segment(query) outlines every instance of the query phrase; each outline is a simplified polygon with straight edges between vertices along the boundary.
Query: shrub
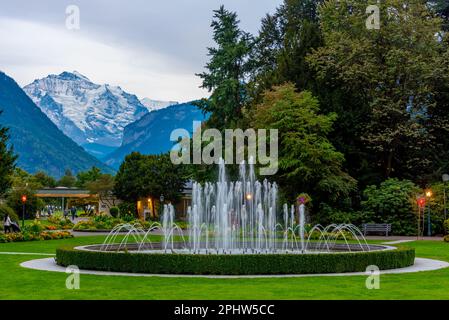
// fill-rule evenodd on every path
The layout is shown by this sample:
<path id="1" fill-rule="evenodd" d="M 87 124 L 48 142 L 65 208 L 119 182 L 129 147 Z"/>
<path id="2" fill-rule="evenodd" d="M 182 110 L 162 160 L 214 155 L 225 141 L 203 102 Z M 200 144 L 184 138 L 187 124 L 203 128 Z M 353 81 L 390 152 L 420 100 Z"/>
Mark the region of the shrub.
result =
<path id="1" fill-rule="evenodd" d="M 389 179 L 377 186 L 368 186 L 364 192 L 365 201 L 362 201 L 362 206 L 366 219 L 363 223 L 387 223 L 392 224 L 392 230 L 393 234 L 402 235 L 415 235 L 417 220 L 415 203 L 419 188 L 412 182 L 407 180 Z"/>
<path id="2" fill-rule="evenodd" d="M 449 235 L 448 235 L 444 237 L 444 241 L 447 242 L 449 242 Z"/>
<path id="3" fill-rule="evenodd" d="M 321 203 L 320 207 L 318 212 L 314 218 L 314 223 L 323 225 L 338 224 L 352 224 L 356 226 L 359 226 L 370 217 L 366 217 L 362 212 L 349 211 L 351 210 L 344 211 L 334 208 L 329 205 L 325 203 Z"/>
<path id="4" fill-rule="evenodd" d="M 45 228 L 44 227 L 38 220 L 34 220 L 32 223 L 32 224 L 25 226 L 24 230 L 22 231 L 34 234 L 39 234 L 44 231 Z"/>
<path id="5" fill-rule="evenodd" d="M 382 270 L 406 267 L 414 264 L 415 252 L 414 248 L 402 248 L 394 250 L 363 252 L 320 254 L 280 254 L 258 255 L 200 255 L 178 254 L 152 254 L 132 253 L 98 252 L 77 250 L 71 247 L 57 249 L 56 256 L 57 264 L 63 266 L 76 265 L 82 269 L 122 272 L 163 274 L 213 274 L 218 275 L 285 274 L 300 274 L 354 272 L 364 272 L 369 265 L 376 265 Z"/>
<path id="6" fill-rule="evenodd" d="M 444 222 L 444 226 L 445 234 L 448 235 L 449 235 L 449 219 Z"/>
<path id="7" fill-rule="evenodd" d="M 74 236 L 70 233 L 65 231 L 55 232 L 49 232 L 45 231 L 40 233 L 32 233 L 25 231 L 21 233 L 16 233 L 0 234 L 0 243 L 18 242 L 33 241 L 51 240 L 56 239 L 62 239 L 71 238 Z"/>
<path id="8" fill-rule="evenodd" d="M 17 215 L 12 208 L 4 204 L 3 204 L 1 205 L 0 206 L 0 222 L 3 223 L 4 218 L 6 215 L 7 214 L 10 216 L 11 220 L 15 221 L 19 221 L 19 219 Z"/>
<path id="9" fill-rule="evenodd" d="M 132 215 L 126 214 L 128 215 L 124 215 L 122 218 L 122 220 L 126 223 L 132 223 L 130 222 L 135 221 L 135 217 Z"/>
<path id="10" fill-rule="evenodd" d="M 115 218 L 118 218 L 120 214 L 120 211 L 118 207 L 111 207 L 109 211 L 111 216 Z"/>
<path id="11" fill-rule="evenodd" d="M 134 217 L 136 213 L 137 210 L 136 203 L 124 202 L 120 204 L 119 205 L 118 207 L 121 215 L 130 215 Z"/>
<path id="12" fill-rule="evenodd" d="M 91 219 L 85 221 L 81 221 L 76 224 L 73 228 L 74 230 L 85 231 L 107 230 L 111 230 L 112 229 L 116 226 L 124 222 L 118 218 L 114 218 L 107 215 L 98 215 L 100 216 L 96 216 Z"/>
<path id="13" fill-rule="evenodd" d="M 46 227 L 48 231 L 49 230 L 55 230 L 59 229 L 64 230 L 68 230 L 72 229 L 74 225 L 71 221 L 70 219 L 62 217 L 56 216 L 52 216 L 47 219 L 47 220 L 51 225 Z"/>

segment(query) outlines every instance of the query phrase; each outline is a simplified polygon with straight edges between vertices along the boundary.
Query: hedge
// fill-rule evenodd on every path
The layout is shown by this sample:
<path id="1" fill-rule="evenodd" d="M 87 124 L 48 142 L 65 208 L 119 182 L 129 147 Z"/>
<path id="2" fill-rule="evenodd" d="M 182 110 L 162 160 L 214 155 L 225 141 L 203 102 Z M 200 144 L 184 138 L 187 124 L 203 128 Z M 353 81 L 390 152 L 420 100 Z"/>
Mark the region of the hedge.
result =
<path id="1" fill-rule="evenodd" d="M 283 254 L 239 255 L 217 255 L 167 254 L 157 253 L 153 254 L 105 252 L 78 250 L 70 247 L 57 248 L 56 257 L 57 264 L 66 267 L 70 265 L 75 265 L 82 269 L 102 271 L 160 274 L 244 275 L 295 274 L 335 273 L 354 272 L 364 272 L 369 265 L 376 265 L 381 270 L 407 267 L 414 264 L 415 252 L 414 248 L 400 248 L 393 250 L 362 252 L 319 254 Z"/>

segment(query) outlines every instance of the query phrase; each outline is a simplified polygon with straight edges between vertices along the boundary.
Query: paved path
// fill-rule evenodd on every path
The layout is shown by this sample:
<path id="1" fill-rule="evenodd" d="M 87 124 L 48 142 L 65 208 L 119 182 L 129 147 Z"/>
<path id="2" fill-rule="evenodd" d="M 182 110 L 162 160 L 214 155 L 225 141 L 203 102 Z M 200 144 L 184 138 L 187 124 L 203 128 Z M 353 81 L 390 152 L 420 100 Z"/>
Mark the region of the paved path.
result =
<path id="1" fill-rule="evenodd" d="M 391 236 L 387 237 L 383 236 L 366 236 L 367 241 L 368 240 L 376 240 L 393 241 L 404 240 L 417 241 L 418 239 L 416 236 Z M 419 237 L 419 242 L 420 241 L 422 240 L 427 241 L 443 241 L 443 237 Z"/>
<path id="2" fill-rule="evenodd" d="M 34 253 L 16 252 L 0 252 L 0 255 L 29 255 L 46 256 L 55 256 L 55 254 L 41 253 Z"/>
<path id="3" fill-rule="evenodd" d="M 403 243 L 412 242 L 415 240 L 398 240 L 394 241 L 384 242 L 381 244 L 392 245 L 399 244 Z"/>
<path id="4" fill-rule="evenodd" d="M 255 278 L 286 278 L 309 277 L 322 277 L 326 276 L 330 277 L 339 276 L 367 276 L 366 272 L 348 273 L 316 274 L 284 275 L 258 275 L 240 276 L 190 275 L 177 275 L 147 274 L 129 273 L 109 272 L 86 270 L 80 270 L 80 274 L 85 274 L 103 276 L 118 276 L 141 277 L 152 277 L 175 278 L 199 278 L 222 279 Z M 380 271 L 381 274 L 394 274 L 409 273 L 438 270 L 449 267 L 449 263 L 443 261 L 420 258 L 416 258 L 414 266 L 398 269 Z M 47 258 L 45 259 L 33 260 L 21 263 L 22 267 L 41 271 L 62 272 L 66 273 L 66 268 L 57 265 L 54 258 Z"/>

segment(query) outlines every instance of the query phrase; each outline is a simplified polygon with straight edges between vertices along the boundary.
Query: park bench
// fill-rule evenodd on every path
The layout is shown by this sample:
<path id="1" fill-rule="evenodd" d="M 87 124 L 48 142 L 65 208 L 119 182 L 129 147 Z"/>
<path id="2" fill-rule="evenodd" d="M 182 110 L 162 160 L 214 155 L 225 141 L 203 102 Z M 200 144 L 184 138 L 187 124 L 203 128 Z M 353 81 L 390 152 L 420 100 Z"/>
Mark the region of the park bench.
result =
<path id="1" fill-rule="evenodd" d="M 391 233 L 391 224 L 364 224 L 363 227 L 363 231 L 365 236 L 369 233 L 385 233 L 386 236 L 389 236 L 389 233 Z"/>

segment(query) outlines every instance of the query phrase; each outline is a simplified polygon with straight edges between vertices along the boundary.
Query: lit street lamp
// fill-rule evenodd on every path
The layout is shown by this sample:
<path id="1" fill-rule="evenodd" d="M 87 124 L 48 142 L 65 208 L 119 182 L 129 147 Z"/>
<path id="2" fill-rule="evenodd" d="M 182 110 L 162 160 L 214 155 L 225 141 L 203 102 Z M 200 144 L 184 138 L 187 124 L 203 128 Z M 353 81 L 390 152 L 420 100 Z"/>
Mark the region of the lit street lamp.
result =
<path id="1" fill-rule="evenodd" d="M 430 238 L 431 236 L 431 216 L 430 199 L 431 198 L 433 194 L 431 190 L 430 189 L 426 191 L 426 197 L 429 199 L 428 204 L 428 222 L 427 220 L 428 226 L 427 234 Z"/>
<path id="2" fill-rule="evenodd" d="M 21 199 L 22 201 L 22 229 L 24 228 L 25 224 L 25 208 L 27 200 L 27 196 L 26 195 L 22 195 Z"/>
<path id="3" fill-rule="evenodd" d="M 418 229 L 418 241 L 421 234 L 421 209 L 423 213 L 423 222 L 424 220 L 424 214 L 426 203 L 426 199 L 427 198 L 419 196 L 421 197 L 417 197 L 418 211 L 418 225 L 417 223 Z"/>

